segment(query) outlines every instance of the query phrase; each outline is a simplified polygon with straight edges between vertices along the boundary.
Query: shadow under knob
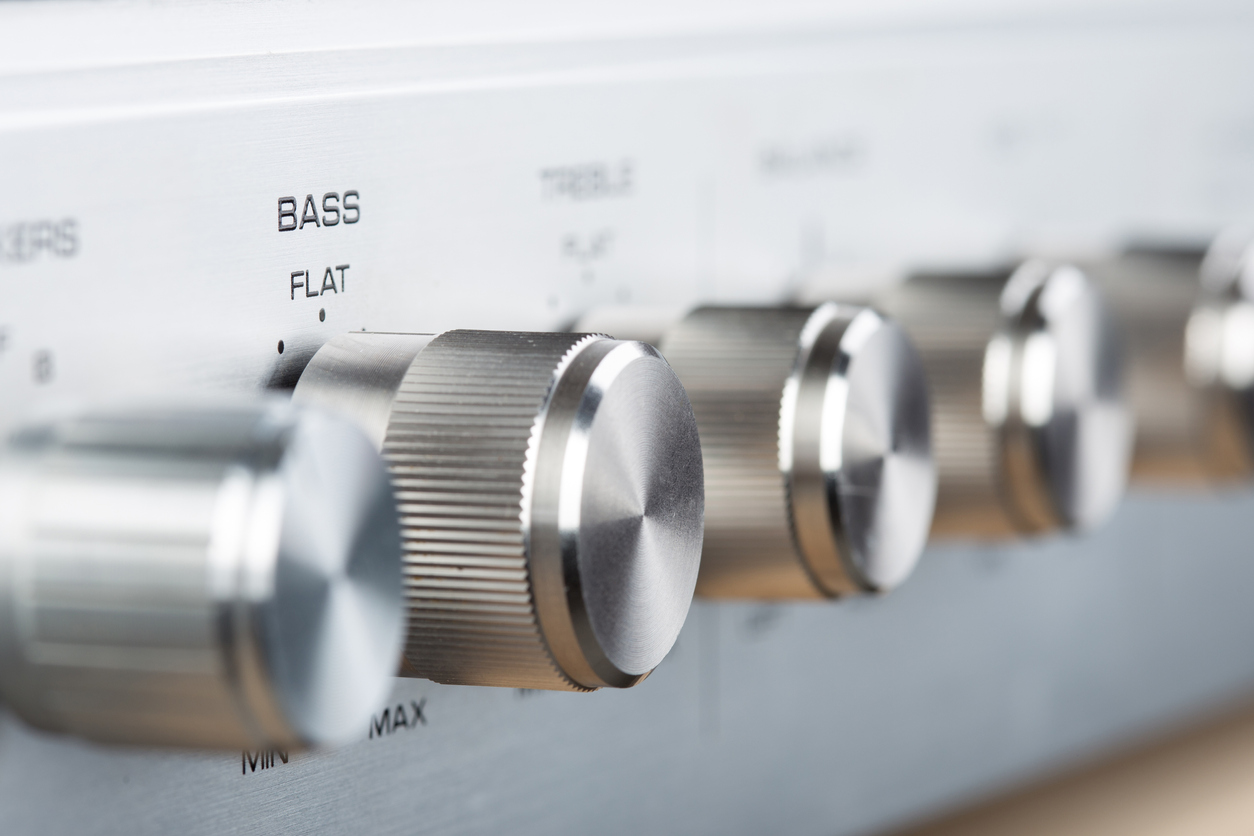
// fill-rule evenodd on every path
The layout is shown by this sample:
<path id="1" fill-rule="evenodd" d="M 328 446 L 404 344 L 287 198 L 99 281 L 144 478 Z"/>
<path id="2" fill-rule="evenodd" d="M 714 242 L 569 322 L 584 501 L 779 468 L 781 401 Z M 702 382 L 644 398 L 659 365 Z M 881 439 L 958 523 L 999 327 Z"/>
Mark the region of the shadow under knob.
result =
<path id="1" fill-rule="evenodd" d="M 384 464 L 360 431 L 344 419 L 283 404 L 251 404 L 209 409 L 144 409 L 93 414 L 30 428 L 15 435 L 0 463 L 0 695 L 21 717 L 40 727 L 109 742 L 231 748 L 290 748 L 355 739 L 365 734 L 371 714 L 389 693 L 403 633 L 398 519 Z"/>
<path id="2" fill-rule="evenodd" d="M 402 520 L 405 555 L 405 591 L 410 621 L 404 673 L 449 683 L 571 690 L 632 686 L 649 674 L 671 649 L 690 607 L 701 550 L 704 479 L 696 425 L 684 390 L 665 360 L 650 346 L 589 335 L 452 331 L 437 336 L 349 332 L 325 345 L 306 368 L 294 392 L 295 401 L 324 404 L 354 418 L 376 442 L 390 468 Z"/>

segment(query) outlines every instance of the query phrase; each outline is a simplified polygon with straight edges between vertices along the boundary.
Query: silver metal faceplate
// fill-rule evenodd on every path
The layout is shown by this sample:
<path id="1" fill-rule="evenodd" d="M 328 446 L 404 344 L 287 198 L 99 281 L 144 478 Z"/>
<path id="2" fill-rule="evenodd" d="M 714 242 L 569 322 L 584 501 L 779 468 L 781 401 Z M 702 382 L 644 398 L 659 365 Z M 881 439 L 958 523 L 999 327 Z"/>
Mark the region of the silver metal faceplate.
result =
<path id="1" fill-rule="evenodd" d="M 1241 80 L 1254 78 L 1254 17 L 1234 4 L 1165 2 L 1132 8 L 1116 2 L 986 8 L 970 3 L 844 5 L 830 12 L 808 3 L 458 4 L 376 2 L 178 5 L 27 3 L 0 6 L 0 402 L 0 426 L 80 402 L 291 386 L 304 361 L 330 337 L 348 330 L 439 332 L 449 328 L 556 329 L 597 305 L 768 302 L 875 290 L 903 265 L 965 263 L 1035 249 L 1100 248 L 1137 234 L 1201 242 L 1227 220 L 1254 211 L 1254 104 Z M 859 833 L 951 806 L 1254 691 L 1253 568 L 1246 534 L 1254 500 L 1242 492 L 1219 499 L 1134 498 L 1097 534 L 1018 547 L 930 550 L 905 586 L 884 598 L 785 606 L 696 604 L 673 652 L 649 680 L 627 692 L 535 693 L 402 681 L 355 745 L 330 753 L 213 755 L 111 749 L 40 735 L 7 718 L 0 727 L 0 831 L 26 833 L 696 833 Z"/>

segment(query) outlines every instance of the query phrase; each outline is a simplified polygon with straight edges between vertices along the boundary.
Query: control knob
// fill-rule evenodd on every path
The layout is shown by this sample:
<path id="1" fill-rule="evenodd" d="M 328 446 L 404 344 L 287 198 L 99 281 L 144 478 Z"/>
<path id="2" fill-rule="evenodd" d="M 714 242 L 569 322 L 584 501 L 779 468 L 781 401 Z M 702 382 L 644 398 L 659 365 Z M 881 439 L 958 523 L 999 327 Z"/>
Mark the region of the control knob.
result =
<path id="1" fill-rule="evenodd" d="M 670 650 L 690 608 L 702 541 L 703 477 L 696 423 L 683 388 L 665 360 L 650 346 L 592 335 L 460 331 L 429 335 L 355 332 L 335 338 L 321 348 L 303 372 L 293 395 L 295 402 L 320 404 L 354 418 L 387 460 L 400 511 L 404 543 L 404 593 L 410 616 L 403 672 L 441 682 L 561 690 L 632 686 L 648 675 Z"/>
<path id="2" fill-rule="evenodd" d="M 1238 226 L 1227 230 L 1216 238 L 1201 264 L 1202 296 L 1190 316 L 1186 334 L 1185 367 L 1190 382 L 1204 392 L 1212 419 L 1210 437 L 1211 461 L 1226 476 L 1248 479 L 1254 472 L 1254 228 Z"/>
<path id="3" fill-rule="evenodd" d="M 890 320 L 865 307 L 829 303 L 814 307 L 703 307 L 667 321 L 667 312 L 611 307 L 592 312 L 581 323 L 655 339 L 688 391 L 699 425 L 706 472 L 706 534 L 697 592 L 706 597 L 768 599 L 820 598 L 893 589 L 911 573 L 925 545 L 935 499 L 936 477 L 932 459 L 926 384 L 918 356 L 902 330 Z"/>
<path id="4" fill-rule="evenodd" d="M 288 749 L 361 737 L 392 684 L 403 634 L 399 525 L 384 465 L 361 432 L 344 419 L 279 403 L 251 402 L 212 408 L 149 408 L 93 413 L 25 428 L 14 435 L 0 463 L 0 696 L 19 716 L 40 727 L 108 742 L 250 749 Z"/>
<path id="5" fill-rule="evenodd" d="M 937 536 L 1005 537 L 1059 529 L 1090 529 L 1107 519 L 1124 493 L 1133 438 L 1133 422 L 1124 398 L 1120 345 L 1113 322 L 1097 289 L 1079 268 L 1030 261 L 1009 274 L 1001 273 L 916 277 L 883 296 L 880 303 L 906 328 L 920 350 L 931 389 L 935 451 L 939 474 L 939 493 L 932 533 Z"/>
<path id="6" fill-rule="evenodd" d="M 1137 249 L 1083 265 L 1085 272 L 1100 286 L 1119 324 L 1127 349 L 1127 395 L 1137 425 L 1131 475 L 1133 483 L 1164 485 L 1217 485 L 1249 477 L 1252 467 L 1249 443 L 1252 402 L 1241 396 L 1253 378 L 1233 373 L 1241 363 L 1232 361 L 1254 323 L 1253 308 L 1236 293 L 1219 292 L 1203 294 L 1199 276 L 1202 252 Z"/>

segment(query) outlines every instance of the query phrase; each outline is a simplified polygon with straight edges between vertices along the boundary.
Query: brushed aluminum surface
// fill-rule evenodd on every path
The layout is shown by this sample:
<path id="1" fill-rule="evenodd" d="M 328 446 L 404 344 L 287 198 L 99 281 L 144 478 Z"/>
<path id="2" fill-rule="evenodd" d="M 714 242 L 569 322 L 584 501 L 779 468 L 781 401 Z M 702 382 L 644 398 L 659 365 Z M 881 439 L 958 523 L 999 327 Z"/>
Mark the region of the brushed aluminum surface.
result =
<path id="1" fill-rule="evenodd" d="M 645 345 L 585 335 L 450 331 L 433 338 L 396 334 L 350 333 L 334 339 L 316 353 L 294 390 L 295 401 L 325 404 L 373 427 L 386 417 L 380 445 L 391 471 L 405 529 L 406 592 L 411 620 L 404 672 L 442 682 L 572 690 L 631 686 L 643 679 L 666 656 L 683 623 L 692 597 L 701 545 L 702 470 L 696 426 L 684 390 L 655 350 Z M 403 369 L 389 398 L 379 396 L 377 368 Z"/>
<path id="2" fill-rule="evenodd" d="M 400 540 L 395 507 L 384 466 L 360 431 L 343 419 L 264 402 L 237 406 L 149 408 L 96 412 L 28 428 L 15 435 L 0 463 L 0 694 L 16 714 L 45 729 L 116 743 L 286 750 L 353 739 L 388 690 L 401 643 Z"/>
<path id="3" fill-rule="evenodd" d="M 1133 420 L 1123 396 L 1122 357 L 1116 329 L 1095 286 L 1075 267 L 1027 261 L 1008 276 L 998 273 L 918 277 L 882 297 L 885 308 L 899 320 L 919 346 L 931 388 L 940 485 L 933 531 L 934 536 L 1009 536 L 1060 529 L 1089 530 L 1111 515 L 1124 492 L 1133 440 Z"/>
<path id="4" fill-rule="evenodd" d="M 660 346 L 687 388 L 700 428 L 706 468 L 706 541 L 697 593 L 710 597 L 769 598 L 811 598 L 891 589 L 908 577 L 923 548 L 936 495 L 926 386 L 917 356 L 899 328 L 867 308 L 828 303 L 813 309 L 700 308 L 667 330 Z"/>
<path id="5" fill-rule="evenodd" d="M 848 298 L 870 266 L 980 263 L 1033 249 L 1118 248 L 1128 235 L 1205 242 L 1223 223 L 1254 210 L 1253 103 L 1238 80 L 1254 77 L 1251 9 L 1232 2 L 821 3 L 648 0 L 644 3 L 273 0 L 229 4 L 47 1 L 0 4 L 0 162 L 9 199 L 0 213 L 4 233 L 46 220 L 77 219 L 77 252 L 0 262 L 0 426 L 78 397 L 289 386 L 315 349 L 349 329 L 437 332 L 455 327 L 558 330 L 594 307 L 624 302 L 683 307 Z M 866 834 L 1030 777 L 1254 690 L 1247 493 L 1217 498 L 1137 497 L 1091 538 L 933 549 L 895 595 L 820 606 L 697 602 L 672 653 L 642 687 L 587 695 L 449 686 L 402 678 L 354 746 L 324 754 L 271 758 L 117 750 L 39 733 L 6 715 L 0 726 L 0 807 L 5 835 L 60 833 L 718 833 Z M 360 190 L 361 223 L 277 233 L 275 198 Z M 347 293 L 290 297 L 289 273 L 351 263 Z M 631 190 L 555 189 L 543 175 L 615 172 L 631 163 Z M 410 701 L 425 701 L 426 725 L 416 722 Z"/>

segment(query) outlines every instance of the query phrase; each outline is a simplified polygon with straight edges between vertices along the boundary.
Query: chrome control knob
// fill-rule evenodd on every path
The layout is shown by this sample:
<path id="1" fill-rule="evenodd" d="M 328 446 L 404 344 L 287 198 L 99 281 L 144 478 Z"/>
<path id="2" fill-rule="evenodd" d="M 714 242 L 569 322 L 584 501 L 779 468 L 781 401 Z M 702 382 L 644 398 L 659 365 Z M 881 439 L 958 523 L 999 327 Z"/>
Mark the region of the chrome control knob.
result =
<path id="1" fill-rule="evenodd" d="M 1097 289 L 1078 268 L 1029 261 L 1010 274 L 917 277 L 882 297 L 882 306 L 900 321 L 918 345 L 931 387 L 935 451 L 939 473 L 939 493 L 932 533 L 937 536 L 1009 536 L 1060 529 L 1089 529 L 1103 522 L 1116 507 L 1125 489 L 1133 436 L 1133 422 L 1123 394 L 1121 352 L 1115 328 Z"/>
<path id="2" fill-rule="evenodd" d="M 365 733 L 371 714 L 389 693 L 403 634 L 399 526 L 385 467 L 362 433 L 346 420 L 281 404 L 251 403 L 215 409 L 155 409 L 102 413 L 31 427 L 14 435 L 0 464 L 0 696 L 19 716 L 40 727 L 108 742 L 225 748 L 284 749 L 351 740 Z"/>
<path id="3" fill-rule="evenodd" d="M 922 367 L 910 342 L 896 325 L 868 308 L 828 303 L 816 308 L 701 307 L 664 331 L 660 347 L 684 383 L 697 416 L 706 468 L 706 534 L 697 594 L 712 597 L 773 599 L 812 598 L 891 589 L 911 574 L 925 544 L 935 498 L 936 478 L 931 452 L 928 400 Z"/>
<path id="4" fill-rule="evenodd" d="M 365 429 L 388 462 L 402 518 L 409 631 L 403 672 L 441 682 L 566 690 L 632 686 L 643 679 L 668 654 L 688 613 L 697 573 L 702 537 L 703 479 L 697 428 L 684 390 L 666 362 L 650 346 L 588 335 L 449 331 L 438 336 L 350 332 L 323 346 L 304 371 L 293 395 L 297 402 L 322 404 L 352 417 Z"/>
<path id="5" fill-rule="evenodd" d="M 1254 472 L 1254 227 L 1233 227 L 1217 237 L 1199 268 L 1204 295 L 1190 316 L 1187 331 L 1185 357 L 1186 372 L 1191 383 L 1204 391 L 1212 418 L 1211 437 L 1212 462 L 1220 462 L 1224 475 L 1248 479 Z"/>
<path id="6" fill-rule="evenodd" d="M 1224 368 L 1232 369 L 1231 352 L 1242 344 L 1254 322 L 1253 309 L 1238 296 L 1218 292 L 1203 299 L 1199 273 L 1202 254 L 1184 251 L 1133 250 L 1116 257 L 1084 264 L 1084 271 L 1098 284 L 1119 323 L 1127 350 L 1127 393 L 1137 426 L 1131 476 L 1133 483 L 1170 486 L 1185 484 L 1214 485 L 1249 477 L 1254 466 L 1250 454 L 1250 400 L 1242 397 L 1240 380 L 1234 389 L 1225 384 Z"/>

